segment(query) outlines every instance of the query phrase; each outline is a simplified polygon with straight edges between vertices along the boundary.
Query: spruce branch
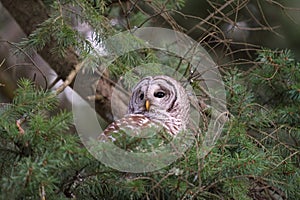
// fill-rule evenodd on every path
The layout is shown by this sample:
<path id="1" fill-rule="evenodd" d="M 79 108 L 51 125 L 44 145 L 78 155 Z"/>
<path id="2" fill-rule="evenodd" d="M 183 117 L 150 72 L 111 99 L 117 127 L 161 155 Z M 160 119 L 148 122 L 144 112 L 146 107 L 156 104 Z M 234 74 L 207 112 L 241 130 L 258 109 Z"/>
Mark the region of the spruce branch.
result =
<path id="1" fill-rule="evenodd" d="M 27 36 L 34 32 L 39 25 L 45 21 L 50 17 L 49 11 L 44 4 L 40 1 L 36 2 L 36 0 L 30 0 L 26 1 L 18 0 L 10 1 L 12 0 L 1 0 L 2 5 L 7 9 L 24 31 Z M 39 50 L 38 52 L 43 58 L 62 79 L 66 79 L 65 78 L 77 63 L 79 63 L 78 59 L 79 59 L 77 54 L 74 49 L 70 48 L 66 50 L 64 59 L 62 59 L 51 51 L 58 46 L 57 41 L 51 40 L 46 43 L 43 49 Z M 36 15 L 32 15 L 33 12 Z"/>

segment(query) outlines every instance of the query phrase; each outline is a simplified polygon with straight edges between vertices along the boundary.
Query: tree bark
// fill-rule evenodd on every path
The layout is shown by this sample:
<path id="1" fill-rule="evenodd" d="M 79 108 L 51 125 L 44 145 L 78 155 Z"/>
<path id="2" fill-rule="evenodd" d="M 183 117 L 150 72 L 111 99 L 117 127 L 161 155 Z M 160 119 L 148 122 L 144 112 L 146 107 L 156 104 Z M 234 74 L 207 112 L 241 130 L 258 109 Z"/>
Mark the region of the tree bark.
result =
<path id="1" fill-rule="evenodd" d="M 1 0 L 2 5 L 3 5 L 19 25 L 26 35 L 31 34 L 38 26 L 40 24 L 49 18 L 49 11 L 41 0 Z M 58 45 L 54 39 L 46 44 L 44 48 L 38 51 L 38 53 L 50 66 L 57 74 L 59 78 L 65 80 L 69 74 L 80 61 L 78 56 L 72 48 L 68 49 L 66 53 L 64 58 L 55 54 L 51 50 Z M 107 121 L 113 121 L 111 110 L 111 106 L 110 101 L 113 88 L 113 84 L 102 77 L 99 82 L 97 89 L 97 95 L 101 96 L 103 97 L 101 101 L 96 101 L 96 111 Z M 87 99 L 87 96 L 82 98 Z M 106 91 L 109 90 L 109 92 Z"/>
<path id="2" fill-rule="evenodd" d="M 39 24 L 43 22 L 49 18 L 49 14 L 47 9 L 41 0 L 1 0 L 2 5 L 6 8 L 13 18 L 14 18 L 26 35 L 28 35 L 34 31 L 38 26 Z M 64 80 L 68 75 L 69 73 L 79 61 L 78 55 L 71 49 L 67 50 L 64 59 L 50 51 L 57 45 L 55 41 L 49 41 L 43 49 L 38 51 L 38 52 L 57 74 L 61 78 Z"/>

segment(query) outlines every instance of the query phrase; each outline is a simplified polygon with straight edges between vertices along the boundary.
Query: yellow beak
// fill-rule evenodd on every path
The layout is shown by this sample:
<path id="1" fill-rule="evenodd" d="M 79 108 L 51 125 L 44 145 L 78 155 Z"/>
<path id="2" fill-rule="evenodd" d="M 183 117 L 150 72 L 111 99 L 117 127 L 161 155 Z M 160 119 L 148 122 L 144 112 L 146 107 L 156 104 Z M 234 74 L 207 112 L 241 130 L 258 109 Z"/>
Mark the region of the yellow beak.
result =
<path id="1" fill-rule="evenodd" d="M 150 107 L 150 103 L 149 100 L 146 100 L 145 105 L 146 110 L 149 111 Z"/>

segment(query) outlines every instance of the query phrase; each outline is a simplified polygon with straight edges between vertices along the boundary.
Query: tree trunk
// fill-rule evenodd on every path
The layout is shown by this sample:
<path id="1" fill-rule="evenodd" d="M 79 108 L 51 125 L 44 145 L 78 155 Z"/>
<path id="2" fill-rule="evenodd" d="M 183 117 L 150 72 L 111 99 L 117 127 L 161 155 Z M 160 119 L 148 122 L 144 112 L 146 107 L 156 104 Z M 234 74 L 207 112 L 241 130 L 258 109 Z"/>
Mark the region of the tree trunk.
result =
<path id="1" fill-rule="evenodd" d="M 39 24 L 43 22 L 49 18 L 49 14 L 47 9 L 41 0 L 1 0 L 2 5 L 6 8 L 13 18 L 14 18 L 26 35 L 28 35 L 34 31 L 38 26 Z M 55 55 L 51 50 L 53 48 L 57 45 L 55 41 L 49 41 L 43 49 L 38 51 L 38 52 L 57 74 L 60 78 L 65 79 L 73 68 L 79 61 L 78 56 L 71 48 L 66 53 L 66 54 L 63 60 L 60 56 Z"/>
<path id="2" fill-rule="evenodd" d="M 40 24 L 49 18 L 49 11 L 41 0 L 1 0 L 2 5 L 5 7 L 21 28 L 25 33 L 27 35 L 31 34 L 38 26 Z M 73 68 L 80 62 L 79 57 L 73 49 L 71 48 L 66 51 L 64 59 L 55 54 L 51 50 L 58 45 L 54 39 L 45 45 L 43 49 L 38 50 L 38 54 L 44 59 L 57 74 L 59 78 L 65 80 Z M 107 75 L 106 79 L 101 78 L 98 85 L 96 94 L 103 97 L 101 101 L 96 101 L 95 107 L 97 112 L 107 121 L 113 121 L 111 110 L 111 106 L 110 101 L 113 88 L 113 84 L 107 80 L 108 76 Z M 106 92 L 109 90 L 111 92 Z M 87 97 L 82 97 L 85 99 Z"/>

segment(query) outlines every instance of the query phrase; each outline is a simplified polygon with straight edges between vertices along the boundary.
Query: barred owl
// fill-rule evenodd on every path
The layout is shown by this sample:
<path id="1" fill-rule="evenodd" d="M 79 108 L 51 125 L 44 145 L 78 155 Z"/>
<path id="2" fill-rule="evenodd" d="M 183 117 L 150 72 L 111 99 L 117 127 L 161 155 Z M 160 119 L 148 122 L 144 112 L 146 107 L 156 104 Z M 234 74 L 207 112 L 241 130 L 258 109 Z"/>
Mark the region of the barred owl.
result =
<path id="1" fill-rule="evenodd" d="M 162 127 L 167 134 L 173 136 L 186 129 L 188 123 L 190 104 L 188 96 L 185 90 L 178 81 L 170 77 L 163 75 L 158 76 L 149 76 L 144 78 L 133 88 L 131 97 L 129 102 L 127 114 L 122 118 L 111 123 L 100 136 L 101 140 L 104 138 L 110 138 L 113 142 L 115 138 L 111 137 L 112 133 L 117 133 L 121 130 L 125 131 L 142 132 L 152 127 Z"/>

